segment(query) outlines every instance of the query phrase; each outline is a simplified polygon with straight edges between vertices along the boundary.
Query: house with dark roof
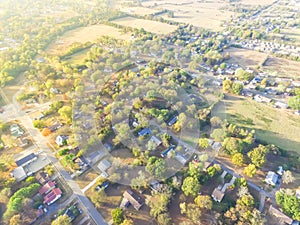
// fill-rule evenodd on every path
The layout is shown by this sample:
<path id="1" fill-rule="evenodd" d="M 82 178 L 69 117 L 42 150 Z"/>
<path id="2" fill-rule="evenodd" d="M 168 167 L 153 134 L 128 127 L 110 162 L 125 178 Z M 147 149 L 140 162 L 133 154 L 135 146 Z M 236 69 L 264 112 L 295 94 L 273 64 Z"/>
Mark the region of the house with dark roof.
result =
<path id="1" fill-rule="evenodd" d="M 61 198 L 62 194 L 62 192 L 60 188 L 54 188 L 53 190 L 44 197 L 44 204 L 50 205 L 56 201 L 60 198 Z"/>
<path id="2" fill-rule="evenodd" d="M 15 162 L 17 165 L 18 166 L 25 166 L 30 163 L 37 159 L 37 156 L 33 153 L 30 154 L 20 159 L 15 161 Z"/>
<path id="3" fill-rule="evenodd" d="M 68 208 L 65 212 L 64 214 L 68 216 L 71 220 L 71 223 L 76 217 L 76 216 L 70 208 Z"/>
<path id="4" fill-rule="evenodd" d="M 48 194 L 49 192 L 55 188 L 56 184 L 56 183 L 52 181 L 49 181 L 39 189 L 39 193 L 42 195 L 44 194 Z"/>
<path id="5" fill-rule="evenodd" d="M 130 205 L 130 204 L 137 210 L 138 210 L 144 205 L 145 201 L 145 200 L 132 190 L 130 188 L 123 193 L 123 198 L 124 196 L 121 206 L 121 208 L 124 208 Z"/>
<path id="6" fill-rule="evenodd" d="M 151 134 L 151 130 L 148 126 L 147 128 L 145 128 L 141 130 L 138 132 L 138 136 L 145 136 Z"/>
<path id="7" fill-rule="evenodd" d="M 161 157 L 166 157 L 169 152 L 175 149 L 175 147 L 176 146 L 172 145 L 170 146 L 166 149 L 163 151 L 162 150 Z"/>

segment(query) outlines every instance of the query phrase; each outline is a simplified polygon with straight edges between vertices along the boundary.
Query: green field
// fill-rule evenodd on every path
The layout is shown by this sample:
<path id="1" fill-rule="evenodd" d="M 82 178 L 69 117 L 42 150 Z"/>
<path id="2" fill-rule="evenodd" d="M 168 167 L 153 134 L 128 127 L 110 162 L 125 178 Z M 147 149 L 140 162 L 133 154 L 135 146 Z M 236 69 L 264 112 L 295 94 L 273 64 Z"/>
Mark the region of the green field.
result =
<path id="1" fill-rule="evenodd" d="M 274 144 L 279 147 L 288 151 L 292 151 L 297 152 L 300 156 L 300 148 L 299 150 L 300 142 L 300 117 L 295 115 L 291 112 L 284 110 L 274 108 L 268 105 L 256 102 L 253 100 L 242 97 L 226 96 L 224 101 L 226 110 L 217 110 L 221 107 L 220 103 L 216 108 L 216 114 L 223 119 L 227 119 L 228 122 L 236 124 L 240 126 L 256 130 L 256 137 L 260 140 L 265 143 Z"/>

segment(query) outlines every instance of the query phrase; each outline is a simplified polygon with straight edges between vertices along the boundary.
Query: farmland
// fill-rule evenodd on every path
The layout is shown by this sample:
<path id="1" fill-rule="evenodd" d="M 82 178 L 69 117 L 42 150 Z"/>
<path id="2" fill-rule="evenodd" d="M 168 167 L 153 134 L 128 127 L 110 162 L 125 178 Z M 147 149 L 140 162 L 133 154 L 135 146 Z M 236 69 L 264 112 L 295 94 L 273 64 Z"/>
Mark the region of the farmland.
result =
<path id="1" fill-rule="evenodd" d="M 48 54 L 55 55 L 60 54 L 60 53 L 65 51 L 69 46 L 76 42 L 85 43 L 91 41 L 91 42 L 96 40 L 101 36 L 110 36 L 116 38 L 125 40 L 129 40 L 130 36 L 130 34 L 124 34 L 118 29 L 110 26 L 104 25 L 92 25 L 94 26 L 83 27 L 66 32 L 63 36 L 60 37 L 47 48 L 46 51 Z"/>
<path id="2" fill-rule="evenodd" d="M 300 142 L 299 131 L 300 133 L 300 128 L 298 125 L 300 122 L 300 118 L 287 112 L 282 110 L 282 111 L 267 105 L 255 102 L 255 101 L 242 97 L 227 96 L 224 101 L 226 109 L 226 113 L 219 116 L 226 119 L 230 122 L 234 123 L 241 126 L 256 130 L 256 134 L 258 139 L 266 143 L 273 144 L 282 148 L 286 150 L 298 152 L 300 154 L 299 148 Z"/>
<path id="3" fill-rule="evenodd" d="M 113 22 L 120 25 L 127 26 L 131 26 L 131 27 L 140 29 L 142 28 L 149 32 L 152 32 L 158 34 L 167 34 L 172 32 L 176 30 L 177 28 L 177 26 L 171 25 L 168 24 L 155 21 L 140 19 L 128 16 L 129 17 L 125 17 L 111 21 Z"/>
<path id="4" fill-rule="evenodd" d="M 169 18 L 164 14 L 163 18 L 174 21 L 179 22 L 188 23 L 198 27 L 200 27 L 215 31 L 218 31 L 222 29 L 222 22 L 231 18 L 235 14 L 227 10 L 221 9 L 230 5 L 223 1 L 206 2 L 196 1 L 188 1 L 180 0 L 175 2 L 170 0 L 164 1 L 149 1 L 142 3 L 144 7 L 151 7 L 151 9 L 166 9 L 174 12 L 174 18 Z"/>

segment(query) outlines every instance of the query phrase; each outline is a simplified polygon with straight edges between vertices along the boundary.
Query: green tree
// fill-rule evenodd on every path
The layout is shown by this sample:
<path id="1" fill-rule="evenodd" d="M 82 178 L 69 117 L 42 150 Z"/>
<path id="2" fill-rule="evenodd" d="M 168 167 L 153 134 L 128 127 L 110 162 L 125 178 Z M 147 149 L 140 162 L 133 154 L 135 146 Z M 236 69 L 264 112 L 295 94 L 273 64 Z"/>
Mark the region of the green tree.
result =
<path id="1" fill-rule="evenodd" d="M 201 148 L 205 149 L 209 146 L 209 142 L 207 138 L 200 138 L 198 142 L 198 143 Z"/>
<path id="2" fill-rule="evenodd" d="M 244 162 L 244 157 L 242 153 L 235 153 L 232 157 L 232 163 L 238 166 L 242 166 Z"/>
<path id="3" fill-rule="evenodd" d="M 52 225 L 69 225 L 73 224 L 71 222 L 71 218 L 67 215 L 61 215 L 57 217 L 58 218 L 54 220 L 51 224 Z"/>
<path id="4" fill-rule="evenodd" d="M 62 118 L 66 120 L 69 124 L 72 120 L 72 107 L 68 106 L 64 106 L 58 110 L 58 112 Z"/>
<path id="5" fill-rule="evenodd" d="M 154 156 L 153 156 L 149 158 L 146 167 L 146 171 L 152 175 L 156 177 L 161 177 L 165 174 L 166 170 L 166 164 L 164 160 L 160 158 L 158 158 Z"/>
<path id="6" fill-rule="evenodd" d="M 283 212 L 290 216 L 295 220 L 296 220 L 300 221 L 300 199 L 297 198 L 294 192 L 288 189 L 279 189 L 281 190 L 276 193 L 276 201 L 278 205 L 282 208 Z"/>
<path id="7" fill-rule="evenodd" d="M 243 173 L 244 171 L 244 174 L 250 177 L 253 177 L 256 173 L 256 168 L 254 164 L 250 164 L 244 169 Z"/>
<path id="8" fill-rule="evenodd" d="M 288 102 L 288 106 L 293 109 L 298 110 L 300 110 L 300 95 L 299 95 L 289 98 Z"/>
<path id="9" fill-rule="evenodd" d="M 295 177 L 293 176 L 291 171 L 287 170 L 283 172 L 282 179 L 283 183 L 286 184 L 293 183 L 295 181 Z"/>
<path id="10" fill-rule="evenodd" d="M 268 148 L 262 145 L 257 146 L 259 147 L 253 149 L 247 154 L 248 156 L 251 160 L 252 164 L 253 164 L 257 167 L 260 167 L 265 163 L 266 159 L 266 155 L 268 152 Z"/>
<path id="11" fill-rule="evenodd" d="M 208 210 L 212 209 L 213 203 L 210 196 L 206 195 L 201 195 L 197 196 L 194 200 L 195 204 L 199 206 L 201 208 L 210 209 Z"/>
<path id="12" fill-rule="evenodd" d="M 243 150 L 243 141 L 242 143 L 241 139 L 230 137 L 228 137 L 224 139 L 223 144 L 222 144 L 224 148 L 226 153 L 230 155 L 233 155 L 237 153 L 241 153 Z"/>
<path id="13" fill-rule="evenodd" d="M 33 122 L 33 126 L 36 128 L 40 129 L 45 127 L 46 125 L 47 124 L 43 121 L 39 120 L 34 120 Z"/>
<path id="14" fill-rule="evenodd" d="M 253 79 L 254 77 L 254 75 L 253 74 L 248 72 L 241 68 L 238 68 L 237 70 L 236 68 L 235 75 L 239 80 L 244 81 L 249 81 Z"/>
<path id="15" fill-rule="evenodd" d="M 231 90 L 232 88 L 232 93 L 238 95 L 242 92 L 243 88 L 243 84 L 238 82 L 234 82 L 232 85 Z"/>
<path id="16" fill-rule="evenodd" d="M 182 190 L 186 196 L 192 195 L 190 196 L 196 196 L 200 190 L 200 185 L 198 181 L 199 180 L 193 177 L 186 177 L 183 182 L 182 189 Z"/>
<path id="17" fill-rule="evenodd" d="M 230 93 L 231 91 L 232 81 L 228 80 L 224 80 L 223 83 L 223 91 L 226 93 Z"/>
<path id="18" fill-rule="evenodd" d="M 123 224 L 122 223 L 124 220 L 124 214 L 122 209 L 120 208 L 115 208 L 117 209 L 113 209 L 111 212 L 112 219 L 114 224 L 117 225 Z"/>
<path id="19" fill-rule="evenodd" d="M 197 223 L 200 221 L 201 214 L 201 210 L 200 209 L 197 205 L 190 203 L 189 203 L 186 208 L 186 215 L 192 222 Z"/>
<path id="20" fill-rule="evenodd" d="M 129 219 L 125 219 L 121 224 L 122 225 L 134 225 L 133 221 Z"/>
<path id="21" fill-rule="evenodd" d="M 157 218 L 157 221 L 159 225 L 170 225 L 171 223 L 171 219 L 169 214 L 167 213 L 162 213 L 164 214 L 159 214 Z"/>

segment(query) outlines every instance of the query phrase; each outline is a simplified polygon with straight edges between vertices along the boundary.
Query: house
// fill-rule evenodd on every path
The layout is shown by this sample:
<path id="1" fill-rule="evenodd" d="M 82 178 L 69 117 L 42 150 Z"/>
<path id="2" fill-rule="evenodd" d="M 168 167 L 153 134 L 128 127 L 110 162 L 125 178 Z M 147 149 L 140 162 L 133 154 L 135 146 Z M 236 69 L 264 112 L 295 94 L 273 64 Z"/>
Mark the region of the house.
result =
<path id="1" fill-rule="evenodd" d="M 89 165 L 91 165 L 91 166 L 95 164 L 96 163 L 106 155 L 106 152 L 104 151 L 95 151 L 86 156 L 84 155 L 85 158 Z"/>
<path id="2" fill-rule="evenodd" d="M 39 193 L 42 195 L 47 194 L 55 188 L 56 184 L 56 183 L 52 181 L 49 181 L 39 189 Z"/>
<path id="3" fill-rule="evenodd" d="M 148 126 L 147 128 L 145 128 L 141 130 L 138 132 L 138 136 L 145 136 L 151 134 L 151 130 Z"/>
<path id="4" fill-rule="evenodd" d="M 27 178 L 27 175 L 23 167 L 20 166 L 18 167 L 11 172 L 11 176 L 15 178 L 18 182 L 23 180 Z"/>
<path id="5" fill-rule="evenodd" d="M 18 137 L 22 136 L 25 132 L 22 130 L 18 124 L 12 124 L 10 127 L 10 131 L 12 136 L 14 137 Z"/>
<path id="6" fill-rule="evenodd" d="M 218 151 L 221 149 L 222 145 L 220 142 L 214 142 L 212 146 L 211 146 L 213 150 Z"/>
<path id="7" fill-rule="evenodd" d="M 35 177 L 38 182 L 43 185 L 44 184 L 50 179 L 48 174 L 46 172 L 42 171 L 43 172 L 38 172 Z"/>
<path id="8" fill-rule="evenodd" d="M 66 144 L 68 139 L 68 136 L 63 135 L 59 135 L 57 136 L 55 141 L 57 145 L 62 146 Z"/>
<path id="9" fill-rule="evenodd" d="M 167 124 L 169 125 L 167 126 L 172 126 L 173 125 L 177 122 L 178 118 L 178 116 L 176 115 L 172 117 Z"/>
<path id="10" fill-rule="evenodd" d="M 180 152 L 176 152 L 175 157 L 175 159 L 179 161 L 182 165 L 185 165 L 188 160 L 188 158 L 181 153 Z"/>
<path id="11" fill-rule="evenodd" d="M 15 163 L 18 164 L 16 165 L 20 167 L 21 166 L 25 166 L 34 161 L 37 159 L 37 156 L 33 153 L 30 154 L 20 159 L 15 161 Z"/>
<path id="12" fill-rule="evenodd" d="M 60 198 L 61 198 L 62 194 L 62 192 L 60 188 L 54 188 L 53 190 L 44 197 L 44 204 L 50 205 L 56 201 Z"/>
<path id="13" fill-rule="evenodd" d="M 274 106 L 279 108 L 286 109 L 288 108 L 288 104 L 283 102 L 277 101 L 276 101 L 274 105 Z"/>
<path id="14" fill-rule="evenodd" d="M 149 141 L 150 141 L 156 144 L 156 146 L 157 146 L 161 145 L 162 141 L 158 138 L 156 136 L 152 136 Z"/>
<path id="15" fill-rule="evenodd" d="M 265 181 L 266 183 L 274 186 L 274 184 L 275 186 L 278 180 L 278 175 L 272 171 L 269 171 L 265 179 Z"/>
<path id="16" fill-rule="evenodd" d="M 136 193 L 133 190 L 129 189 L 123 193 L 123 198 L 124 196 L 122 203 L 123 201 L 123 205 L 120 207 L 124 208 L 130 204 L 137 210 L 139 210 L 144 204 L 145 202 L 146 201 L 142 198 Z"/>
<path id="17" fill-rule="evenodd" d="M 269 209 L 269 213 L 273 216 L 275 216 L 278 220 L 278 224 L 283 224 L 281 223 L 292 225 L 293 223 L 293 219 L 289 217 L 282 212 L 278 209 L 274 207 L 271 205 Z"/>
<path id="18" fill-rule="evenodd" d="M 211 195 L 214 200 L 214 201 L 221 202 L 225 194 L 225 193 L 221 191 L 221 187 L 220 186 L 216 188 L 215 188 L 212 194 L 213 195 Z"/>
<path id="19" fill-rule="evenodd" d="M 54 124 L 48 127 L 48 129 L 52 132 L 53 132 L 62 127 L 63 125 L 57 122 L 54 123 Z"/>
<path id="20" fill-rule="evenodd" d="M 103 172 L 107 172 L 105 171 L 111 167 L 111 163 L 106 159 L 105 159 L 101 161 L 100 161 L 97 167 Z"/>
<path id="21" fill-rule="evenodd" d="M 162 157 L 168 156 L 167 155 L 170 151 L 175 149 L 175 147 L 176 146 L 173 145 L 169 146 L 166 150 L 162 151 L 161 156 Z"/>

